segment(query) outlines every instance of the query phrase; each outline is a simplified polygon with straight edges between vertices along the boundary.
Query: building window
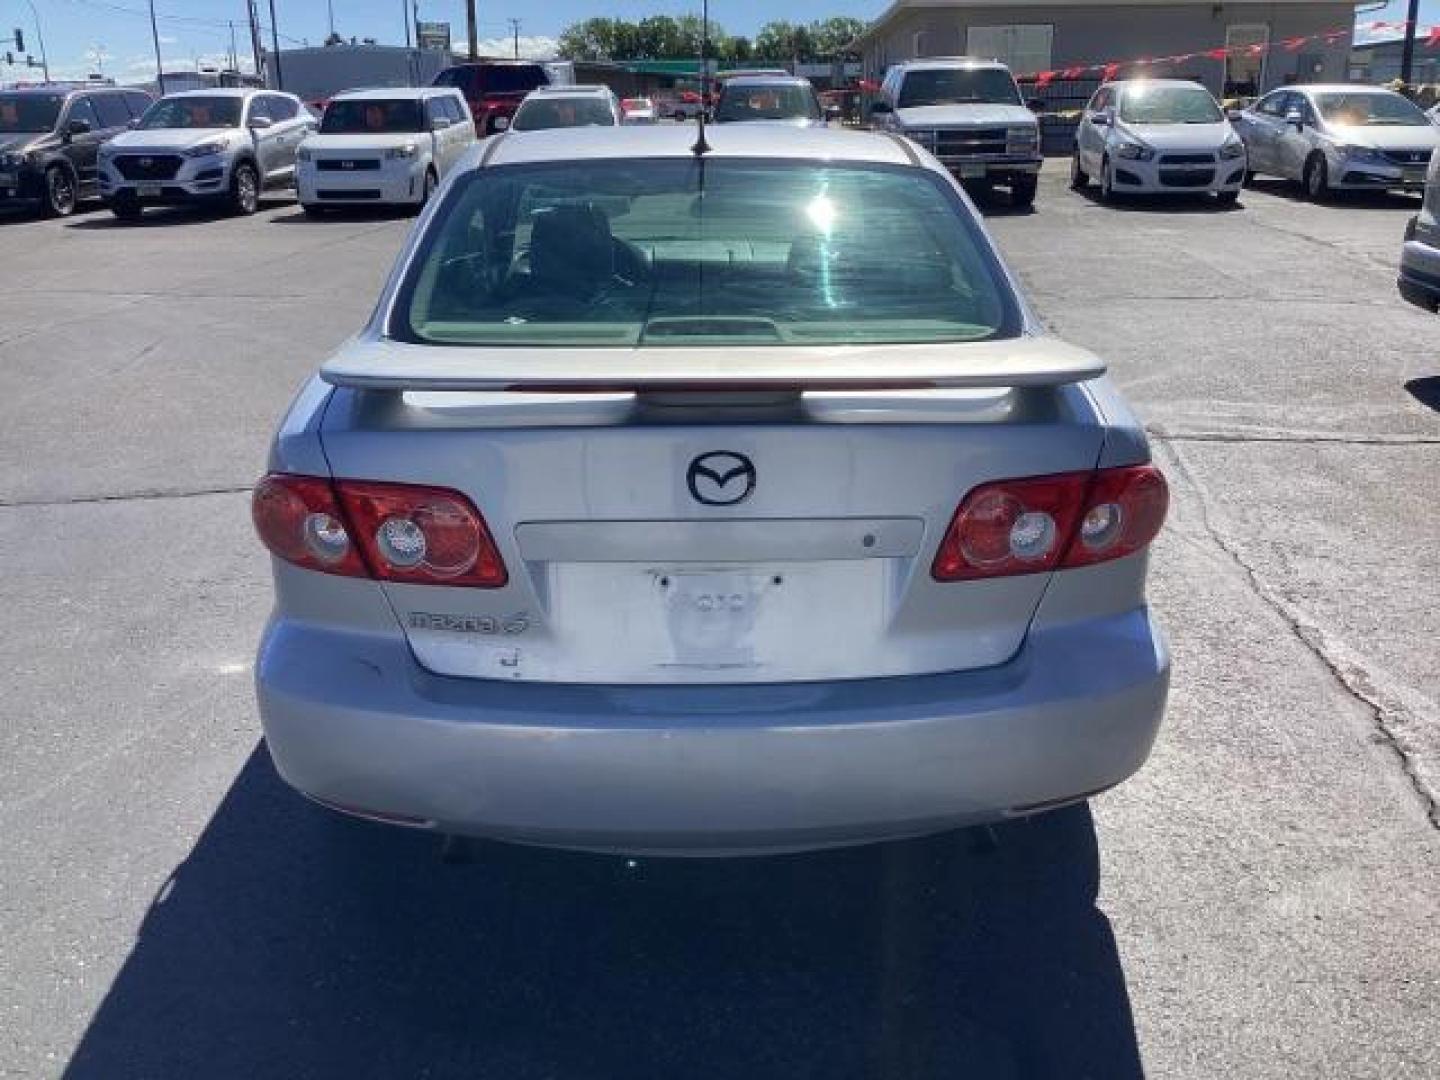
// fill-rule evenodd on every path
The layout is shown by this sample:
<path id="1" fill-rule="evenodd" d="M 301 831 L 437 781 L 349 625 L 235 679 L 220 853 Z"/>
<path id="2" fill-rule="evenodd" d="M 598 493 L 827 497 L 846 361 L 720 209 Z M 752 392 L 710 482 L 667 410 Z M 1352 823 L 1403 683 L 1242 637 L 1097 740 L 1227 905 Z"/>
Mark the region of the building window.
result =
<path id="1" fill-rule="evenodd" d="M 996 59 L 1008 65 L 1016 75 L 1031 74 L 1050 69 L 1054 29 L 1052 25 L 1001 25 L 997 26 L 970 26 L 967 31 L 966 48 L 967 55 L 985 59 Z"/>
<path id="2" fill-rule="evenodd" d="M 1227 58 L 1225 62 L 1224 97 L 1254 97 L 1259 95 L 1265 87 L 1265 47 L 1268 42 L 1268 27 L 1262 24 L 1229 25 L 1226 34 Z"/>

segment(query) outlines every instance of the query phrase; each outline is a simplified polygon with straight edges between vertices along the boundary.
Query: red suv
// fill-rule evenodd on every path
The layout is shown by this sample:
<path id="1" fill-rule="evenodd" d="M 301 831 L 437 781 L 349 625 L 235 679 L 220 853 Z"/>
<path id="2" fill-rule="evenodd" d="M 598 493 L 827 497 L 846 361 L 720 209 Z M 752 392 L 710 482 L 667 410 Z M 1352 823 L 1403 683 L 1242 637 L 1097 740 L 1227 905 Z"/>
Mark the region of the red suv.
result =
<path id="1" fill-rule="evenodd" d="M 434 79 L 432 85 L 454 87 L 460 90 L 466 99 L 474 119 L 477 134 L 483 137 L 495 132 L 495 119 L 502 117 L 510 119 L 527 93 L 535 89 L 550 84 L 548 74 L 540 64 L 522 61 L 484 61 L 475 63 L 458 65 L 442 70 Z"/>

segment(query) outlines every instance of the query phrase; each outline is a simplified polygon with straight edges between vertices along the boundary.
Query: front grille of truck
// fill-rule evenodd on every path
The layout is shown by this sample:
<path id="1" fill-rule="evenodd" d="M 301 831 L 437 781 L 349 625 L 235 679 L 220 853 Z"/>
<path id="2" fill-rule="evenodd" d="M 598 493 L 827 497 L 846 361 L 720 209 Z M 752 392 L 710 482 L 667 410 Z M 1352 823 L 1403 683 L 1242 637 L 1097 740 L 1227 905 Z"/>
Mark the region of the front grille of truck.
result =
<path id="1" fill-rule="evenodd" d="M 1007 129 L 1003 127 L 990 129 L 960 130 L 940 130 L 936 132 L 935 153 L 938 158 L 959 157 L 1004 156 L 1007 152 Z"/>

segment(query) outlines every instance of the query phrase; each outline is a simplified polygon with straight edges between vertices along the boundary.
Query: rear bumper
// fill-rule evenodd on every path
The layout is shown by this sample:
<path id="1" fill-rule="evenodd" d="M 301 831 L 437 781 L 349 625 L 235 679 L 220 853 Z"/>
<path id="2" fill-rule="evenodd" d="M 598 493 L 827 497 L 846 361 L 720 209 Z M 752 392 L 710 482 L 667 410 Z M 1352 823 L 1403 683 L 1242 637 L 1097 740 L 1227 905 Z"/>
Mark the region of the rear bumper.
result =
<path id="1" fill-rule="evenodd" d="M 1329 163 L 1332 188 L 1343 190 L 1402 190 L 1414 192 L 1423 192 L 1426 180 L 1426 166 L 1414 166 L 1407 168 L 1396 165 L 1367 162 L 1363 163 L 1336 158 L 1333 154 Z"/>
<path id="2" fill-rule="evenodd" d="M 1436 311 L 1440 304 L 1440 249 L 1418 240 L 1410 239 L 1403 245 L 1398 284 L 1402 297 L 1411 303 L 1431 311 Z"/>
<path id="3" fill-rule="evenodd" d="M 424 175 L 430 163 L 426 159 L 418 158 L 410 161 L 384 163 L 380 169 L 349 172 L 319 171 L 313 163 L 303 163 L 297 168 L 296 185 L 299 202 L 309 205 L 413 204 L 419 202 L 424 192 Z"/>
<path id="4" fill-rule="evenodd" d="M 567 847 L 690 854 L 803 849 L 913 835 L 1041 810 L 1115 785 L 1138 769 L 1149 753 L 1163 713 L 1169 674 L 1168 650 L 1145 608 L 1032 632 L 1020 653 L 1006 664 L 979 672 L 859 681 L 737 687 L 610 687 L 505 683 L 437 677 L 420 668 L 401 639 L 343 633 L 277 619 L 266 629 L 257 664 L 257 696 L 271 755 L 287 782 L 322 801 L 392 815 L 444 831 Z"/>

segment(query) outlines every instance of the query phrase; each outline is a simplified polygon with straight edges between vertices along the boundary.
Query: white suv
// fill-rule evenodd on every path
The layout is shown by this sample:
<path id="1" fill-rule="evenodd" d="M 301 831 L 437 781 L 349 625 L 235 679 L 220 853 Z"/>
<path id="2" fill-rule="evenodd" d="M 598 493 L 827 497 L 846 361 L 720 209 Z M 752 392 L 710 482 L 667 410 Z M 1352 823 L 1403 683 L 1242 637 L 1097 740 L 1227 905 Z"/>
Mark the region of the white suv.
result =
<path id="1" fill-rule="evenodd" d="M 381 204 L 423 206 L 449 171 L 476 139 L 473 119 L 460 92 L 450 87 L 432 88 L 390 88 L 348 92 L 335 96 L 326 107 L 318 132 L 307 138 L 298 153 L 296 186 L 300 202 L 306 214 L 317 214 L 328 207 Z"/>
<path id="2" fill-rule="evenodd" d="M 1033 112 L 1025 105 L 1010 69 L 1000 62 L 963 57 L 910 61 L 889 68 L 876 101 L 871 106 L 872 127 L 907 136 L 937 157 L 959 180 L 986 185 L 997 183 L 1008 185 L 1016 206 L 1030 206 L 1035 199 L 1041 162 L 1039 124 Z"/>
<path id="3" fill-rule="evenodd" d="M 315 126 L 314 118 L 295 95 L 250 89 L 220 88 L 169 94 L 151 107 L 132 130 L 119 135 L 100 147 L 97 168 L 101 195 L 117 218 L 138 218 L 147 204 L 215 203 L 242 215 L 255 212 L 262 189 L 286 186 L 293 181 L 297 145 Z"/>

